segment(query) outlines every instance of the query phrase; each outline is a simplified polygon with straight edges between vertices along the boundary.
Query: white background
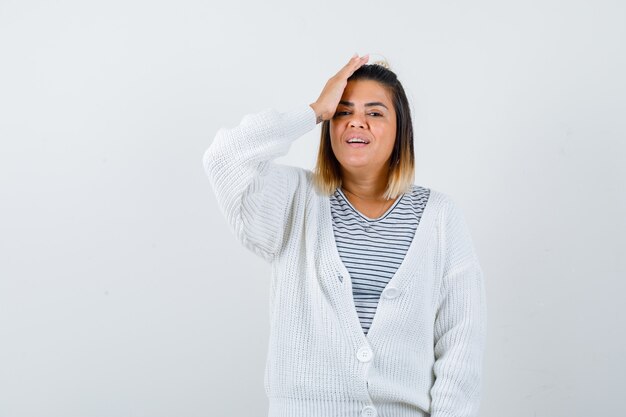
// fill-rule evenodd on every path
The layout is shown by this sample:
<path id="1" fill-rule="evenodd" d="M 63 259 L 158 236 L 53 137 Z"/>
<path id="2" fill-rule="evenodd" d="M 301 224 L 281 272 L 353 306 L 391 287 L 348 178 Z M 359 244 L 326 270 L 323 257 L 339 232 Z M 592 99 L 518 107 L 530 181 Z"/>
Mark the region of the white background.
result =
<path id="1" fill-rule="evenodd" d="M 481 417 L 577 417 L 622 415 L 626 347 L 624 301 L 626 270 L 626 116 L 626 7 L 624 1 L 500 1 L 334 2 L 256 1 L 240 2 L 115 0 L 105 2 L 0 0 L 0 417 L 263 416 L 267 409 L 263 380 L 268 333 L 269 264 L 239 245 L 219 210 L 202 167 L 201 157 L 219 127 L 236 125 L 245 114 L 273 107 L 282 110 L 315 100 L 327 79 L 355 52 L 384 54 L 405 86 L 413 107 L 416 133 L 417 183 L 450 194 L 464 210 L 485 274 L 489 317 Z M 320 133 L 316 130 L 297 141 L 282 162 L 312 169 Z"/>

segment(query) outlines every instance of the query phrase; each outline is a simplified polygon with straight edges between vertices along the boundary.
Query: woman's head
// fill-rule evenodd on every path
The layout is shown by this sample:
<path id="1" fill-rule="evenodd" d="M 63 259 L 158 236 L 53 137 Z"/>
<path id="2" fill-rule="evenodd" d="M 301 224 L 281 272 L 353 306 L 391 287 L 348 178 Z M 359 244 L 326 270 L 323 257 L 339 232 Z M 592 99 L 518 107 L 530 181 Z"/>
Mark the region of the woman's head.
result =
<path id="1" fill-rule="evenodd" d="M 387 185 L 385 197 L 392 199 L 404 192 L 408 191 L 414 180 L 413 132 L 409 104 L 402 86 L 393 72 L 380 64 L 360 66 L 350 77 L 334 116 L 331 120 L 323 121 L 320 144 L 315 172 L 315 183 L 319 190 L 326 194 L 330 194 L 342 184 L 342 175 L 347 172 L 355 175 L 377 173 L 386 177 Z M 349 143 L 362 140 L 368 143 Z"/>

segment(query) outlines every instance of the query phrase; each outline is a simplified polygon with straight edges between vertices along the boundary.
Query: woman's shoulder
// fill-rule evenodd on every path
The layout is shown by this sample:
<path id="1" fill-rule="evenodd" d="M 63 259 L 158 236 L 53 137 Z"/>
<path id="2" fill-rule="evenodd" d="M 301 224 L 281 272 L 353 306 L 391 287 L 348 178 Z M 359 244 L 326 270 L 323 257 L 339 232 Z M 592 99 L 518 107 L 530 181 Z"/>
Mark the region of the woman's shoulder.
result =
<path id="1" fill-rule="evenodd" d="M 430 201 L 434 201 L 438 203 L 448 200 L 450 197 L 446 194 L 436 189 L 434 189 L 425 185 L 415 183 L 411 185 L 408 194 L 419 197 L 426 198 Z"/>
<path id="2" fill-rule="evenodd" d="M 430 194 L 431 190 L 431 189 L 425 186 L 414 183 L 415 184 L 412 184 L 407 194 L 416 195 L 426 195 Z"/>
<path id="3" fill-rule="evenodd" d="M 434 188 L 419 184 L 414 183 L 411 188 L 410 193 L 413 196 L 427 200 L 427 205 L 431 206 L 436 211 L 440 213 L 460 210 L 459 205 L 455 198 L 449 193 Z"/>

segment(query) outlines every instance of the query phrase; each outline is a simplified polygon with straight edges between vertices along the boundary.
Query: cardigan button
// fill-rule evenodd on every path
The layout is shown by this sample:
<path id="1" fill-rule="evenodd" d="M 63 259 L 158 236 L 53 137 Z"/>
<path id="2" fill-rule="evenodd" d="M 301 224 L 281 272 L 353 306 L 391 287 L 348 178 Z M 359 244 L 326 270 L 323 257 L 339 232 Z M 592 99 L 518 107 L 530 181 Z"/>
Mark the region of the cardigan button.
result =
<path id="1" fill-rule="evenodd" d="M 359 361 L 364 362 L 369 362 L 372 358 L 373 354 L 371 349 L 366 346 L 362 346 L 357 352 L 357 357 Z"/>
<path id="2" fill-rule="evenodd" d="M 400 293 L 399 289 L 395 287 L 386 287 L 382 294 L 384 298 L 389 299 L 393 299 L 397 297 Z"/>
<path id="3" fill-rule="evenodd" d="M 377 417 L 377 410 L 372 406 L 367 406 L 362 409 L 361 417 Z"/>

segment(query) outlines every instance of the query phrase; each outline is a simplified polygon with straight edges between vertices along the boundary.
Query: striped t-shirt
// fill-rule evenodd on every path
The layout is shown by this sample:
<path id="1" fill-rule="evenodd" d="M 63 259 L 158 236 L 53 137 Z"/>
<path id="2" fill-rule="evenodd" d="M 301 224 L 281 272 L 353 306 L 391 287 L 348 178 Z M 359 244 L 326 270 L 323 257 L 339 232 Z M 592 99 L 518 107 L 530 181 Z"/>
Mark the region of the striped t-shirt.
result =
<path id="1" fill-rule="evenodd" d="M 411 191 L 401 195 L 387 211 L 375 220 L 366 217 L 353 207 L 341 189 L 337 188 L 330 197 L 332 220 L 336 245 L 340 256 L 350 275 L 354 301 L 361 324 L 365 334 L 369 331 L 382 291 L 391 279 L 402 262 L 414 236 L 431 191 L 421 186 L 413 185 Z"/>

